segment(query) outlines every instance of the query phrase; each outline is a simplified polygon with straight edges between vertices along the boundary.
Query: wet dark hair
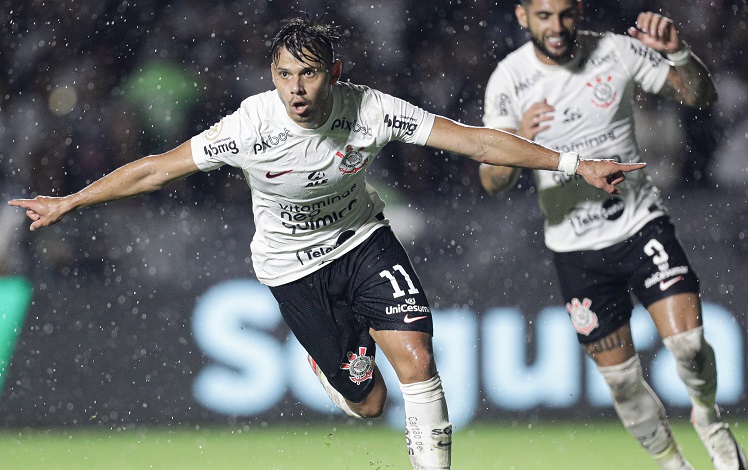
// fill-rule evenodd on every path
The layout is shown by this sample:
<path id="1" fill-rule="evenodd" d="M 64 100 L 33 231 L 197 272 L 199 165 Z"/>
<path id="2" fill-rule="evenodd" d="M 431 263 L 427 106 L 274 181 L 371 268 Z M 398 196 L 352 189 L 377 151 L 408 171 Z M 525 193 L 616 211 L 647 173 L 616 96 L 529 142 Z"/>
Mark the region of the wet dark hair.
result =
<path id="1" fill-rule="evenodd" d="M 336 26 L 321 23 L 309 18 L 298 17 L 283 20 L 280 28 L 273 39 L 271 47 L 271 57 L 274 64 L 278 61 L 282 47 L 286 49 L 295 58 L 305 63 L 314 62 L 319 62 L 332 66 L 335 56 L 335 49 L 339 44 L 341 36 Z"/>

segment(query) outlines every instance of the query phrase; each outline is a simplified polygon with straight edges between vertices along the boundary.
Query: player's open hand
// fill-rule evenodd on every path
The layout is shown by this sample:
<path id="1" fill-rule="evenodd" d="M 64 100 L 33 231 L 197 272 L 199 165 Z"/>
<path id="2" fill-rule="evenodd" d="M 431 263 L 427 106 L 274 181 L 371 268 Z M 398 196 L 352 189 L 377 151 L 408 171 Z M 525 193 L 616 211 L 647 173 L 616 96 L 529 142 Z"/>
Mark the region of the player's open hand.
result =
<path id="1" fill-rule="evenodd" d="M 517 134 L 530 140 L 534 140 L 537 134 L 550 128 L 548 121 L 554 120 L 554 114 L 555 108 L 547 103 L 546 98 L 541 101 L 534 103 L 524 114 L 520 123 Z"/>
<path id="2" fill-rule="evenodd" d="M 25 208 L 27 216 L 33 221 L 29 230 L 34 231 L 39 228 L 54 224 L 61 220 L 68 211 L 65 197 L 56 197 L 38 196 L 33 199 L 16 199 L 9 201 L 7 205 Z"/>
<path id="3" fill-rule="evenodd" d="M 635 27 L 630 27 L 628 30 L 629 35 L 641 41 L 641 42 L 659 52 L 670 54 L 678 51 L 682 47 L 678 32 L 672 21 L 668 18 L 653 12 L 643 12 L 638 15 Z"/>
<path id="4" fill-rule="evenodd" d="M 647 163 L 618 163 L 612 160 L 580 159 L 579 165 L 577 169 L 577 174 L 581 175 L 587 183 L 598 188 L 602 189 L 611 194 L 620 194 L 620 190 L 616 186 L 625 180 L 625 173 L 631 171 L 637 170 L 645 167 Z"/>

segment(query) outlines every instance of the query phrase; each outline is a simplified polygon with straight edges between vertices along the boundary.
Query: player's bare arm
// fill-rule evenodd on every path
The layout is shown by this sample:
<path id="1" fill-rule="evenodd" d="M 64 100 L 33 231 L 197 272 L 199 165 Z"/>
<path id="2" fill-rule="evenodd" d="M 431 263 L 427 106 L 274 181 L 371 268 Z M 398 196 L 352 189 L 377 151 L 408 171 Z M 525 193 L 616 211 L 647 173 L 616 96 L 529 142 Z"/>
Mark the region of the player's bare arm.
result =
<path id="1" fill-rule="evenodd" d="M 673 64 L 670 70 L 665 84 L 659 94 L 668 99 L 679 102 L 687 106 L 699 108 L 709 106 L 717 100 L 717 91 L 707 69 L 701 60 L 691 52 L 689 47 L 682 41 L 677 30 L 672 21 L 668 18 L 652 12 L 639 13 L 635 27 L 631 27 L 628 31 L 630 35 L 650 47 L 665 55 Z"/>
<path id="2" fill-rule="evenodd" d="M 74 194 L 62 197 L 37 196 L 33 199 L 15 199 L 8 202 L 8 205 L 25 208 L 27 216 L 33 221 L 30 227 L 32 231 L 58 222 L 69 212 L 102 203 L 125 198 L 158 190 L 172 182 L 199 171 L 192 158 L 190 144 L 187 142 L 164 154 L 148 156 L 122 166 Z"/>
<path id="3" fill-rule="evenodd" d="M 506 132 L 509 132 L 527 139 L 533 140 L 537 134 L 546 130 L 550 127 L 546 122 L 554 119 L 553 113 L 556 109 L 547 103 L 547 99 L 542 101 L 535 103 L 524 113 L 518 129 L 500 129 Z M 480 180 L 485 191 L 492 195 L 496 195 L 509 189 L 515 185 L 521 173 L 521 169 L 494 165 L 481 164 L 479 171 Z"/>
<path id="4" fill-rule="evenodd" d="M 561 159 L 560 153 L 536 143 L 504 131 L 480 127 L 466 126 L 438 115 L 426 145 L 450 152 L 466 156 L 481 163 L 519 168 L 558 170 Z M 645 167 L 645 163 L 624 164 L 603 160 L 586 160 L 580 159 L 576 171 L 589 184 L 612 194 L 619 194 L 619 189 L 615 186 L 625 180 L 624 173 Z"/>

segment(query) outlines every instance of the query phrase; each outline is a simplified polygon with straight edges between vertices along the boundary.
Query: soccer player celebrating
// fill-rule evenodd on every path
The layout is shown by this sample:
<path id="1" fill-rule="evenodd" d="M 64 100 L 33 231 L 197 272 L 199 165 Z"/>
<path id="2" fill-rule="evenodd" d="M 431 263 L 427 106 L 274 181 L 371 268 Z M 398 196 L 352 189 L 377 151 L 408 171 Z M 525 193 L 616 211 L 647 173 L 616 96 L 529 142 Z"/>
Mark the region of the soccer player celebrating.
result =
<path id="1" fill-rule="evenodd" d="M 638 172 L 621 185 L 621 194 L 613 196 L 586 186 L 577 178 L 539 170 L 535 174 L 541 208 L 546 216 L 545 241 L 554 258 L 563 298 L 582 347 L 595 362 L 610 387 L 616 412 L 627 429 L 664 469 L 691 469 L 673 438 L 662 403 L 643 378 L 642 368 L 632 340 L 630 321 L 633 306 L 629 294 L 630 288 L 648 311 L 665 343 L 676 359 L 677 371 L 688 389 L 692 404 L 691 419 L 718 470 L 746 468 L 746 456 L 721 417 L 715 402 L 717 381 L 714 351 L 704 338 L 698 279 L 676 237 L 659 192 L 644 172 Z M 529 33 L 530 41 L 501 61 L 489 81 L 486 91 L 484 125 L 511 132 L 561 151 L 580 151 L 587 155 L 624 162 L 638 162 L 641 157 L 634 138 L 633 101 L 634 85 L 692 107 L 705 107 L 718 98 L 708 71 L 681 38 L 671 20 L 653 12 L 641 13 L 628 35 L 602 34 L 576 30 L 582 3 L 576 0 L 523 0 L 516 7 L 517 20 Z M 482 186 L 493 195 L 512 186 L 520 173 L 514 168 L 480 165 Z"/>
<path id="2" fill-rule="evenodd" d="M 432 353 L 432 314 L 421 284 L 403 248 L 388 225 L 383 202 L 365 179 L 366 170 L 386 143 L 396 141 L 424 145 L 467 156 L 483 163 L 564 171 L 567 176 L 580 175 L 591 184 L 615 195 L 625 173 L 645 165 L 583 160 L 573 153 L 562 154 L 501 131 L 465 126 L 422 110 L 404 101 L 363 86 L 340 82 L 341 64 L 335 54 L 339 36 L 336 28 L 301 17 L 285 21 L 271 44 L 271 72 L 275 89 L 245 99 L 239 109 L 197 136 L 166 153 L 148 156 L 127 164 L 70 196 L 12 200 L 9 204 L 27 209 L 32 231 L 57 222 L 72 210 L 157 190 L 188 175 L 229 165 L 241 168 L 250 188 L 256 230 L 251 247 L 256 278 L 268 286 L 277 300 L 284 320 L 309 354 L 309 362 L 332 401 L 347 414 L 360 419 L 382 415 L 388 390 L 374 360 L 377 345 L 395 368 L 405 402 L 407 446 L 412 464 L 415 469 L 448 469 L 451 461 L 451 429 L 442 385 Z"/>

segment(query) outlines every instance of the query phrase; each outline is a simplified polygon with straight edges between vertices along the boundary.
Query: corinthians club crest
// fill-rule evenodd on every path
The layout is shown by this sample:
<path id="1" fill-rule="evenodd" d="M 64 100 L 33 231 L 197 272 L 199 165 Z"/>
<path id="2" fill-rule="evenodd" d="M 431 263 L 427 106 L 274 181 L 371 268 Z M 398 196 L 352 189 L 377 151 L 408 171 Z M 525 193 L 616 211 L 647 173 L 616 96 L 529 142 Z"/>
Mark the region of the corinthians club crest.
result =
<path id="1" fill-rule="evenodd" d="M 611 83 L 613 79 L 611 75 L 604 78 L 600 76 L 596 76 L 595 80 L 587 83 L 587 87 L 593 88 L 593 96 L 592 103 L 598 107 L 607 108 L 611 106 L 615 101 L 617 97 L 617 92 Z"/>
<path id="2" fill-rule="evenodd" d="M 599 326 L 597 314 L 590 310 L 591 300 L 585 297 L 581 302 L 577 298 L 573 298 L 570 303 L 566 303 L 566 308 L 570 315 L 573 327 L 580 334 L 587 336 L 596 328 Z"/>
<path id="3" fill-rule="evenodd" d="M 358 347 L 358 355 L 350 351 L 347 354 L 348 362 L 341 365 L 340 369 L 349 371 L 351 381 L 358 385 L 372 377 L 373 373 L 373 367 L 374 361 L 372 356 L 366 356 L 367 348 L 365 347 Z"/>
<path id="4" fill-rule="evenodd" d="M 354 174 L 361 170 L 368 162 L 368 158 L 365 158 L 361 152 L 366 147 L 361 147 L 356 149 L 350 145 L 346 146 L 345 155 L 339 151 L 335 154 L 342 159 L 339 165 L 339 170 L 344 174 Z"/>

